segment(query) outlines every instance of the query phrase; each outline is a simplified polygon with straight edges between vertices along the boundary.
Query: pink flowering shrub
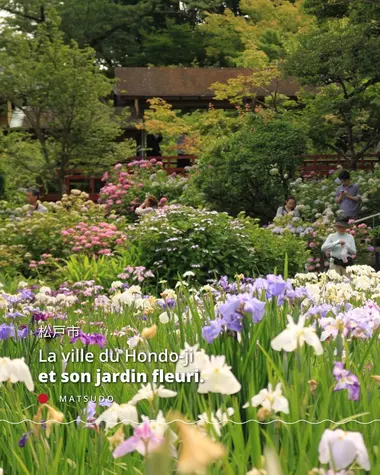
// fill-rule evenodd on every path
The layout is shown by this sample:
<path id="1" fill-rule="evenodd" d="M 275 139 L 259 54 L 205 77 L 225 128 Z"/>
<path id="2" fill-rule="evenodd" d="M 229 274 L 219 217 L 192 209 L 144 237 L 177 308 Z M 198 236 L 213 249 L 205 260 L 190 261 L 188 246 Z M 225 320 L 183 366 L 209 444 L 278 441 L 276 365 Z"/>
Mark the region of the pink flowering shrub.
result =
<path id="1" fill-rule="evenodd" d="M 99 222 L 95 226 L 85 222 L 81 222 L 76 225 L 61 232 L 64 241 L 70 248 L 72 252 L 78 252 L 90 254 L 107 255 L 111 255 L 116 246 L 121 245 L 126 239 L 126 235 L 117 229 L 117 227 L 113 224 L 103 222 Z"/>
<path id="2" fill-rule="evenodd" d="M 45 253 L 40 256 L 39 260 L 33 260 L 33 259 L 29 261 L 28 267 L 32 274 L 38 274 L 36 275 L 54 272 L 56 269 L 56 265 L 62 261 L 62 259 L 57 257 L 53 257 L 51 253 Z"/>
<path id="3" fill-rule="evenodd" d="M 145 160 L 141 159 L 130 162 L 126 164 L 117 164 L 110 173 L 106 172 L 102 179 L 105 183 L 104 187 L 100 190 L 100 195 L 99 202 L 104 205 L 109 213 L 117 214 L 129 217 L 135 219 L 135 209 L 142 204 L 147 195 L 154 195 L 160 202 L 160 206 L 176 199 L 181 195 L 187 182 L 186 178 L 182 176 L 178 176 L 174 174 L 169 176 L 162 168 L 162 163 L 155 159 Z"/>

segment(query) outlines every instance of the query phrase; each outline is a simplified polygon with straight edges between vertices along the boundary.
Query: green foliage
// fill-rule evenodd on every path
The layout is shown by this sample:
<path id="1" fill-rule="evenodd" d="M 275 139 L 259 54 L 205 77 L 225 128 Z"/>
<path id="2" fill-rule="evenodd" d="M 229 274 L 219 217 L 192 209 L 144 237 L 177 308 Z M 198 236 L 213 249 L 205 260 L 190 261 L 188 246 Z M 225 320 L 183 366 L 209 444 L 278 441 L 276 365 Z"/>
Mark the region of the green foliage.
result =
<path id="1" fill-rule="evenodd" d="M 295 235 L 289 232 L 278 235 L 275 234 L 269 229 L 261 227 L 257 224 L 251 223 L 248 230 L 252 242 L 256 251 L 257 265 L 261 275 L 272 274 L 275 268 L 279 274 L 284 274 L 284 267 L 285 257 L 288 256 L 288 273 L 291 276 L 304 271 L 307 260 L 310 254 L 310 252 L 304 242 Z"/>
<path id="2" fill-rule="evenodd" d="M 161 214 L 145 216 L 129 230 L 129 240 L 140 249 L 141 260 L 140 264 L 153 271 L 157 277 L 172 282 L 187 271 L 193 271 L 198 280 L 203 282 L 217 275 L 226 275 L 233 276 L 237 273 L 251 274 L 256 269 L 257 261 L 253 243 L 249 237 L 248 224 L 238 219 L 233 219 L 226 214 L 202 210 L 198 210 L 188 207 L 174 207 Z"/>
<path id="3" fill-rule="evenodd" d="M 3 99 L 10 101 L 23 115 L 36 140 L 30 140 L 30 135 L 17 131 L 15 136 L 13 130 L 1 139 L 0 153 L 8 169 L 23 167 L 31 178 L 40 177 L 39 184 L 48 178 L 53 179 L 59 184 L 60 190 L 64 192 L 64 178 L 68 171 L 77 168 L 87 172 L 96 173 L 131 151 L 130 142 L 118 144 L 114 141 L 121 133 L 119 126 L 124 117 L 112 117 L 113 107 L 103 100 L 112 92 L 112 84 L 97 67 L 94 60 L 94 51 L 90 49 L 81 50 L 74 42 L 66 46 L 55 22 L 51 23 L 46 22 L 38 27 L 32 38 L 27 34 L 15 34 L 12 29 L 4 29 L 2 37 L 0 84 Z"/>
<path id="4" fill-rule="evenodd" d="M 347 15 L 349 11 L 349 6 L 353 3 L 352 0 L 341 0 L 337 2 L 332 2 L 324 0 L 305 0 L 304 7 L 309 13 L 314 15 L 321 21 L 325 20 L 329 18 L 339 18 L 343 17 Z"/>
<path id="5" fill-rule="evenodd" d="M 372 151 L 380 138 L 380 104 L 378 99 L 380 78 L 377 65 L 380 60 L 380 39 L 375 29 L 368 28 L 367 22 L 354 21 L 350 17 L 346 18 L 330 20 L 298 36 L 298 42 L 293 45 L 285 63 L 285 71 L 296 78 L 302 84 L 313 87 L 303 98 L 304 111 L 300 115 L 300 120 L 308 125 L 310 135 L 317 150 L 324 151 L 333 151 L 345 157 L 349 166 L 355 168 L 358 160 L 367 152 Z"/>
<path id="6" fill-rule="evenodd" d="M 204 62 L 205 53 L 202 43 L 202 37 L 200 32 L 189 24 L 179 24 L 174 21 L 169 19 L 166 26 L 163 30 L 154 30 L 147 34 L 143 34 L 143 42 L 144 48 L 145 64 L 153 64 L 156 66 L 162 66 L 174 64 L 177 65 L 191 65 L 194 63 L 198 64 Z"/>
<path id="7" fill-rule="evenodd" d="M 269 61 L 275 61 L 284 57 L 286 53 L 286 46 L 288 42 L 293 40 L 299 31 L 305 28 L 311 20 L 310 16 L 306 15 L 302 7 L 302 1 L 297 1 L 243 0 L 240 3 L 240 14 L 236 16 L 236 11 L 227 8 L 221 13 L 210 13 L 206 15 L 204 23 L 199 26 L 200 30 L 205 33 L 205 39 L 206 51 L 209 61 L 219 66 L 233 66 L 237 65 L 256 68 L 256 64 L 249 60 L 251 53 L 257 50 L 264 53 Z"/>
<path id="8" fill-rule="evenodd" d="M 73 255 L 64 260 L 64 263 L 57 265 L 56 278 L 64 282 L 69 282 L 73 283 L 81 281 L 89 281 L 93 280 L 96 284 L 101 285 L 107 289 L 111 287 L 112 282 L 118 280 L 118 275 L 122 273 L 127 266 L 134 266 L 140 259 L 138 250 L 130 243 L 126 249 L 118 249 L 117 254 L 111 257 L 107 256 L 99 256 Z"/>
<path id="9" fill-rule="evenodd" d="M 246 126 L 231 136 L 218 143 L 206 153 L 199 157 L 197 165 L 198 171 L 193 178 L 199 190 L 203 192 L 207 201 L 216 209 L 220 211 L 227 211 L 235 215 L 242 211 L 252 216 L 267 220 L 271 218 L 283 200 L 288 191 L 289 180 L 296 175 L 301 160 L 300 156 L 306 149 L 306 138 L 302 129 L 286 119 L 278 118 L 267 122 L 258 116 L 250 127 Z"/>
<path id="10" fill-rule="evenodd" d="M 112 0 L 95 0 L 91 2 L 84 2 L 80 0 L 70 0 L 63 2 L 56 0 L 15 0 L 0 0 L 0 7 L 9 12 L 15 13 L 15 17 L 7 19 L 9 24 L 29 33 L 35 32 L 36 25 L 51 21 L 52 10 L 55 10 L 62 20 L 61 28 L 64 33 L 66 42 L 76 41 L 82 49 L 89 46 L 95 50 L 100 63 L 109 69 L 110 74 L 115 66 L 146 66 L 150 63 L 167 65 L 178 64 L 191 65 L 193 61 L 202 62 L 205 56 L 202 38 L 197 27 L 202 20 L 204 10 L 211 12 L 222 11 L 224 3 L 220 0 L 189 0 L 181 7 L 181 2 L 166 0 L 124 0 L 116 2 Z"/>

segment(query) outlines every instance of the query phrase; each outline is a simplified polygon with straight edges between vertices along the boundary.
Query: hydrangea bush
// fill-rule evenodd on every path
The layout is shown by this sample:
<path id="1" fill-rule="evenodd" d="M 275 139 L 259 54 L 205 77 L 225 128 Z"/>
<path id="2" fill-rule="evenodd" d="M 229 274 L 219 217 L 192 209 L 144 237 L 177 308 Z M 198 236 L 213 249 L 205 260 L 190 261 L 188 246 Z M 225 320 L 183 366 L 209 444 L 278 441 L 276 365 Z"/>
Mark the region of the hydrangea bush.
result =
<path id="1" fill-rule="evenodd" d="M 336 190 L 340 183 L 338 176 L 343 169 L 339 168 L 332 172 L 328 178 L 322 179 L 310 179 L 303 181 L 300 177 L 291 184 L 291 191 L 296 197 L 298 202 L 301 207 L 303 216 L 309 220 L 313 221 L 318 218 L 328 208 L 337 213 L 340 207 L 335 203 L 336 194 Z M 362 205 L 360 209 L 360 215 L 363 217 L 378 213 L 380 208 L 380 168 L 377 164 L 373 172 L 359 170 L 350 172 L 351 176 L 352 182 L 359 185 L 362 198 Z"/>
<path id="2" fill-rule="evenodd" d="M 199 210 L 184 206 L 178 206 L 157 214 L 146 216 L 137 223 L 129 228 L 128 235 L 131 242 L 140 247 L 143 264 L 161 278 L 171 281 L 181 274 L 187 271 L 192 271 L 199 280 L 203 281 L 218 275 L 226 274 L 231 275 L 240 272 L 252 273 L 255 269 L 257 261 L 253 243 L 249 236 L 248 227 L 244 221 L 237 219 L 233 219 L 225 213 L 218 213 L 214 211 Z"/>
<path id="3" fill-rule="evenodd" d="M 63 195 L 62 200 L 55 203 L 46 203 L 48 213 L 34 213 L 28 217 L 29 205 L 15 211 L 20 217 L 14 216 L 0 219 L 0 243 L 3 253 L 15 253 L 14 267 L 8 268 L 16 272 L 22 272 L 26 275 L 38 268 L 42 273 L 44 269 L 48 272 L 55 266 L 45 266 L 45 260 L 44 255 L 49 255 L 50 261 L 68 256 L 72 251 L 73 246 L 69 247 L 68 243 L 63 238 L 62 231 L 69 229 L 81 222 L 88 226 L 104 221 L 105 210 L 103 206 L 98 205 L 90 201 L 87 194 L 78 190 L 72 190 L 70 195 Z M 122 221 L 118 224 L 122 226 Z"/>
<path id="4" fill-rule="evenodd" d="M 106 172 L 102 179 L 105 183 L 104 187 L 101 189 L 99 202 L 104 204 L 108 212 L 112 212 L 132 219 L 136 219 L 134 211 L 144 200 L 149 193 L 155 196 L 162 202 L 172 201 L 178 198 L 182 193 L 187 180 L 184 176 L 172 174 L 168 175 L 162 168 L 162 163 L 154 159 L 146 160 L 142 159 L 129 162 L 126 164 L 117 164 L 110 173 Z"/>
<path id="5" fill-rule="evenodd" d="M 72 228 L 65 229 L 60 233 L 63 237 L 63 241 L 73 253 L 79 252 L 88 254 L 111 255 L 115 247 L 122 244 L 126 240 L 126 236 L 123 232 L 119 231 L 115 224 L 104 222 L 100 222 L 96 224 L 92 224 L 84 222 L 80 222 Z"/>

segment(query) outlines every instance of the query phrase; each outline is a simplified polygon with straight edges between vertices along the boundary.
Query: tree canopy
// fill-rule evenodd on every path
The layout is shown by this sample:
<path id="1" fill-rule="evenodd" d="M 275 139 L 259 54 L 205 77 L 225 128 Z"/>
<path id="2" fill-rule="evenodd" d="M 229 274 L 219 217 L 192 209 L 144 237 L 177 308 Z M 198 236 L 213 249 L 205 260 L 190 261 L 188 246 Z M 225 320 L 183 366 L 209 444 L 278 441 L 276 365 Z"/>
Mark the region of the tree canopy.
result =
<path id="1" fill-rule="evenodd" d="M 122 132 L 119 126 L 121 118 L 115 117 L 112 105 L 108 103 L 107 96 L 112 92 L 112 83 L 99 69 L 94 60 L 94 51 L 90 49 L 80 49 L 76 43 L 64 44 L 62 35 L 54 23 L 43 22 L 38 27 L 32 38 L 28 34 L 16 32 L 10 29 L 3 30 L 2 41 L 3 47 L 0 52 L 0 87 L 2 98 L 12 104 L 16 111 L 23 114 L 25 122 L 19 129 L 10 129 L 0 142 L 0 150 L 4 159 L 10 164 L 10 168 L 22 167 L 32 179 L 50 178 L 57 182 L 62 192 L 65 176 L 69 171 L 78 168 L 83 170 L 102 171 L 111 163 L 116 163 L 119 158 L 118 152 L 125 147 L 131 152 L 128 141 L 118 145 L 115 141 Z"/>
<path id="2" fill-rule="evenodd" d="M 304 33 L 300 34 L 290 50 L 285 63 L 285 72 L 289 75 L 295 76 L 302 84 L 313 87 L 312 93 L 304 95 L 304 111 L 299 118 L 310 125 L 310 135 L 318 149 L 333 151 L 346 157 L 352 168 L 356 167 L 357 161 L 380 141 L 380 104 L 378 98 L 380 87 L 380 77 L 378 65 L 380 60 L 380 37 L 378 27 L 378 17 L 373 17 L 373 22 L 368 22 L 374 13 L 374 5 L 369 2 L 347 2 L 347 8 L 336 17 L 331 18 L 332 12 L 327 15 L 321 2 L 309 2 L 305 3 L 308 8 L 319 9 L 317 13 L 325 12 L 326 16 L 320 15 L 321 23 Z"/>

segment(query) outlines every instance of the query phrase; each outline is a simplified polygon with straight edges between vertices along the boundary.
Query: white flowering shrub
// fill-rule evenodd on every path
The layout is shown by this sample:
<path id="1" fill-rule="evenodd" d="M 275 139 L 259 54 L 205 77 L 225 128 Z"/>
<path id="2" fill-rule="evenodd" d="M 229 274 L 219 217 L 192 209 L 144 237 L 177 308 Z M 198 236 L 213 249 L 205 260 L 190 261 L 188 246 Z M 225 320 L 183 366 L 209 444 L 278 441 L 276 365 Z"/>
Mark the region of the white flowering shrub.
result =
<path id="1" fill-rule="evenodd" d="M 339 212 L 339 206 L 335 203 L 336 189 L 340 184 L 338 176 L 342 169 L 338 169 L 327 178 L 304 181 L 300 178 L 294 181 L 291 185 L 292 194 L 296 195 L 297 201 L 302 208 L 302 215 L 308 219 L 313 221 L 324 213 L 326 209 L 331 209 L 332 212 Z M 350 172 L 352 182 L 359 185 L 362 198 L 362 205 L 360 209 L 360 214 L 364 217 L 378 212 L 380 207 L 380 168 L 376 165 L 374 172 L 364 171 L 363 170 Z"/>
<path id="2" fill-rule="evenodd" d="M 254 247 L 248 231 L 248 224 L 239 219 L 233 219 L 226 214 L 186 207 L 178 206 L 161 213 L 146 216 L 136 224 L 130 227 L 128 234 L 129 241 L 141 248 L 142 264 L 153 271 L 156 275 L 169 280 L 174 279 L 188 270 L 192 270 L 198 279 L 203 280 L 219 275 L 234 275 L 238 273 L 251 273 L 255 270 L 256 258 Z"/>

